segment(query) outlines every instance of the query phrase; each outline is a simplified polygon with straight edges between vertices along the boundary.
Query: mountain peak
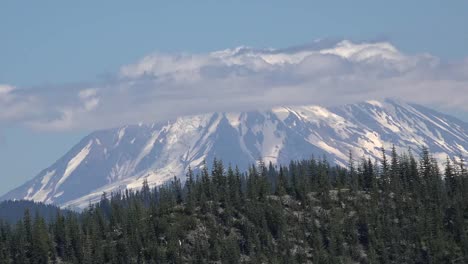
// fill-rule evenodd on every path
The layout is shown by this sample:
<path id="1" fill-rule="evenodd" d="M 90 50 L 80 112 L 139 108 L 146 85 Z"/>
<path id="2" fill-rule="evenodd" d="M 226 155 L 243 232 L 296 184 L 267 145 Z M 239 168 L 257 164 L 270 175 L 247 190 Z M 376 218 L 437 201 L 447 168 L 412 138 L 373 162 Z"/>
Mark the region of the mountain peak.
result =
<path id="1" fill-rule="evenodd" d="M 283 164 L 293 160 L 325 155 L 329 161 L 343 166 L 347 165 L 349 150 L 356 157 L 369 157 L 373 159 L 380 159 L 382 147 L 389 148 L 394 144 L 398 151 L 405 151 L 409 148 L 418 153 L 420 146 L 428 146 L 436 159 L 443 160 L 448 156 L 468 155 L 468 127 L 465 123 L 427 108 L 405 103 L 394 99 L 385 99 L 328 108 L 314 105 L 289 107 L 285 106 L 262 111 L 215 113 L 180 117 L 169 121 L 150 124 L 130 125 L 91 133 L 55 163 L 41 172 L 33 179 L 22 186 L 6 194 L 2 199 L 28 199 L 67 206 L 87 206 L 89 202 L 97 201 L 103 192 L 109 192 L 130 188 L 139 188 L 145 179 L 152 185 L 159 185 L 175 176 L 184 178 L 184 174 L 189 166 L 196 170 L 201 167 L 205 159 L 209 162 L 215 158 L 237 165 L 243 170 L 260 158 L 267 162 Z"/>

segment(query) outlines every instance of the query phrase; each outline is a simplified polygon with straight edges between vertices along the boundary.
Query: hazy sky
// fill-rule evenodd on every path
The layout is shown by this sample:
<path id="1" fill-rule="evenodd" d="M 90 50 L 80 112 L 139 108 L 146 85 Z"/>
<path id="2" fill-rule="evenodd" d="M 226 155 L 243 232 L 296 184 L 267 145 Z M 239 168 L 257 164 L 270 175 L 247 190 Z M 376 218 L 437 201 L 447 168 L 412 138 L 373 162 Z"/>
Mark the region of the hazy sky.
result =
<path id="1" fill-rule="evenodd" d="M 178 5 L 172 1 L 114 1 L 3 1 L 0 8 L 0 194 L 30 179 L 61 156 L 82 137 L 94 129 L 110 127 L 123 123 L 156 120 L 172 114 L 183 114 L 187 112 L 244 108 L 262 97 L 265 107 L 280 103 L 281 94 L 293 86 L 296 94 L 321 93 L 320 102 L 305 100 L 303 96 L 284 98 L 285 103 L 321 103 L 326 105 L 351 102 L 364 99 L 362 89 L 373 99 L 400 95 L 406 99 L 427 105 L 468 120 L 468 1 L 293 1 L 254 1 L 180 1 Z M 318 86 L 321 76 L 341 79 L 351 77 L 354 83 L 346 83 L 351 96 L 334 100 L 341 86 Z M 358 56 L 344 57 L 349 50 L 363 54 L 380 54 L 369 63 Z M 219 102 L 200 109 L 205 101 Z M 239 100 L 222 100 L 226 95 Z M 180 105 L 183 99 L 183 107 L 174 109 L 173 105 Z M 252 101 L 242 100 L 253 94 Z M 251 48 L 236 49 L 239 45 Z M 265 58 L 276 58 L 267 63 Z"/>

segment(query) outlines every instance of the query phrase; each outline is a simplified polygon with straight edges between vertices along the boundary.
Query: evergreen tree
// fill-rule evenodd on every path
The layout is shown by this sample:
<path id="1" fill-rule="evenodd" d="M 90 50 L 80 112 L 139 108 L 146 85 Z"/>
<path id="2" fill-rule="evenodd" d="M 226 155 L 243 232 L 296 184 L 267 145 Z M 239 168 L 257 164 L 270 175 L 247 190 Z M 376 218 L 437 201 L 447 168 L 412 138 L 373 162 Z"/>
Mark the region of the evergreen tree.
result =
<path id="1" fill-rule="evenodd" d="M 279 196 L 284 196 L 289 188 L 288 189 L 288 184 L 282 167 L 280 167 L 279 172 L 278 181 L 276 185 L 276 189 L 275 194 Z"/>
<path id="2" fill-rule="evenodd" d="M 193 211 L 196 199 L 195 188 L 194 175 L 192 170 L 190 166 L 189 167 L 186 176 L 186 180 L 185 185 L 186 193 L 187 209 L 189 213 L 192 213 Z"/>
<path id="3" fill-rule="evenodd" d="M 351 154 L 348 169 L 332 166 L 325 159 L 293 161 L 287 166 L 259 165 L 250 167 L 248 174 L 242 174 L 237 167 L 233 170 L 230 165 L 225 172 L 221 161 L 216 160 L 210 175 L 206 166 L 195 176 L 189 167 L 184 188 L 178 178 L 152 189 L 145 182 L 140 190 L 128 190 L 103 196 L 100 202 L 79 213 L 60 210 L 49 222 L 39 212 L 32 220 L 29 209 L 25 211 L 22 219 L 12 226 L 0 219 L 0 263 L 243 263 L 468 263 L 468 208 L 466 186 L 468 176 L 464 166 L 447 159 L 442 177 L 437 163 L 424 148 L 418 161 L 409 153 L 397 155 L 394 146 L 388 162 L 384 152 L 380 166 L 366 158 L 354 164 Z"/>
<path id="4" fill-rule="evenodd" d="M 47 228 L 44 220 L 41 216 L 37 214 L 34 221 L 32 233 L 31 261 L 31 263 L 43 264 L 47 264 L 49 261 L 49 240 Z"/>

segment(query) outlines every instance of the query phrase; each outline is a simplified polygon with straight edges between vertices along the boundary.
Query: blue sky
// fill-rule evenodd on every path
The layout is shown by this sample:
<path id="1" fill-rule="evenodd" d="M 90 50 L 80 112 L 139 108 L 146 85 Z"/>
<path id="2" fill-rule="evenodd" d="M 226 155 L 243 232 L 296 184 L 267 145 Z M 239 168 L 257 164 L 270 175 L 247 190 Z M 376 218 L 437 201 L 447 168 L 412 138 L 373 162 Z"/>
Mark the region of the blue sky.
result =
<path id="1" fill-rule="evenodd" d="M 339 40 L 346 39 L 356 42 L 389 42 L 403 54 L 428 54 L 447 64 L 464 62 L 468 56 L 468 1 L 294 1 L 292 6 L 290 1 L 178 1 L 79 1 L 72 2 L 58 1 L 3 1 L 0 7 L 0 84 L 14 86 L 18 94 L 40 95 L 56 93 L 60 96 L 49 96 L 47 102 L 52 105 L 68 91 L 81 91 L 83 87 L 110 86 L 115 83 L 116 75 L 124 65 L 135 65 L 144 57 L 155 52 L 162 54 L 186 53 L 191 54 L 201 54 L 244 45 L 256 48 L 283 48 L 310 43 L 318 39 Z M 4 121 L 0 120 L 0 177 L 1 181 L 0 194 L 31 178 L 62 155 L 83 136 L 93 130 L 97 120 L 85 126 L 72 126 L 68 129 L 37 129 L 25 124 L 33 118 L 30 113 L 27 118 Z M 467 121 L 466 110 L 456 106 L 440 108 Z M 91 93 L 80 98 L 91 106 L 95 95 Z M 442 71 L 454 71 L 453 68 L 466 69 L 455 66 L 441 66 Z M 434 103 L 435 107 L 442 105 L 443 101 Z"/>

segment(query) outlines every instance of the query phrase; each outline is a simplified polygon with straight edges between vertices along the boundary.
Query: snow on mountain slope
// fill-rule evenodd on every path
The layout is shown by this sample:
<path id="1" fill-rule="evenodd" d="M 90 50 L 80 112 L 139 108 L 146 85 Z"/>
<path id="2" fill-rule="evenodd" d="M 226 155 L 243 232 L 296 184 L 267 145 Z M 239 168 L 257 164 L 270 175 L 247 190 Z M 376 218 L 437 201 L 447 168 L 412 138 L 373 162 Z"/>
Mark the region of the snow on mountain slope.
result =
<path id="1" fill-rule="evenodd" d="M 447 154 L 452 157 L 460 155 L 468 156 L 468 125 L 459 120 L 418 105 L 408 104 L 393 100 L 386 100 L 381 102 L 374 101 L 329 108 L 317 106 L 279 107 L 270 110 L 236 113 L 214 113 L 182 117 L 170 121 L 144 125 L 135 125 L 94 132 L 86 137 L 53 165 L 39 173 L 37 177 L 5 195 L 1 199 L 27 199 L 66 206 L 87 206 L 89 202 L 97 201 L 103 192 L 110 192 L 127 188 L 139 188 L 146 178 L 151 185 L 159 185 L 175 176 L 182 178 L 189 165 L 195 169 L 199 168 L 204 160 L 211 161 L 216 157 L 245 169 L 249 165 L 260 159 L 274 163 L 286 163 L 291 160 L 326 155 L 329 160 L 340 165 L 346 166 L 349 150 L 353 152 L 355 157 L 366 156 L 378 159 L 381 155 L 381 147 L 389 148 L 394 144 L 399 151 L 405 151 L 409 148 L 416 152 L 424 145 L 429 147 L 435 157 L 444 160 Z"/>

